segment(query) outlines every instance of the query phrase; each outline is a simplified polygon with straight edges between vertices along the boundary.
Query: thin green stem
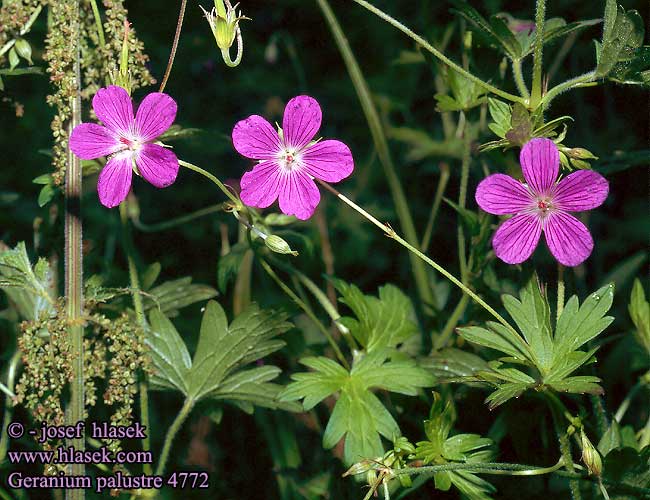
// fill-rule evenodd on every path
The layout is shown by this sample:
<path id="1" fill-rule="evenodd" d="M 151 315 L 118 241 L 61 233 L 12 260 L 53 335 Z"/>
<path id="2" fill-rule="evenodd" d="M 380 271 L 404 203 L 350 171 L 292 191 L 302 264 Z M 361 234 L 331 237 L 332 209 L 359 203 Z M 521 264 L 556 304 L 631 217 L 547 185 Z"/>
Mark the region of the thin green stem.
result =
<path id="1" fill-rule="evenodd" d="M 469 169 L 471 162 L 471 140 L 466 122 L 464 113 L 461 112 L 464 124 L 462 131 L 464 149 L 461 166 L 461 174 L 459 192 L 458 204 L 461 209 L 464 209 L 466 204 L 467 190 L 469 175 Z M 461 277 L 461 281 L 467 285 L 468 271 L 467 266 L 466 245 L 464 231 L 460 214 L 458 214 L 457 221 L 457 232 L 458 246 L 459 262 Z"/>
<path id="2" fill-rule="evenodd" d="M 167 462 L 174 438 L 189 415 L 194 405 L 194 401 L 189 398 L 184 401 L 183 406 L 169 428 L 164 441 L 163 447 L 155 474 L 157 476 L 163 476 Z"/>
<path id="3" fill-rule="evenodd" d="M 513 75 L 515 83 L 520 94 L 524 99 L 529 100 L 530 98 L 530 94 L 525 81 L 522 71 L 522 63 L 521 59 L 512 59 L 512 65 Z"/>
<path id="4" fill-rule="evenodd" d="M 546 0 L 536 0 L 535 35 L 533 55 L 533 64 L 532 87 L 530 101 L 530 105 L 531 109 L 535 109 L 541 100 L 542 86 L 542 65 L 544 38 L 544 29 L 546 13 Z"/>
<path id="5" fill-rule="evenodd" d="M 645 425 L 641 432 L 639 439 L 639 449 L 642 449 L 649 445 L 650 445 L 650 416 L 649 416 Z"/>
<path id="6" fill-rule="evenodd" d="M 187 214 L 165 221 L 153 224 L 148 224 L 144 223 L 136 216 L 132 216 L 131 219 L 134 227 L 140 231 L 148 233 L 163 231 L 179 226 L 183 225 L 195 219 L 216 213 L 224 210 L 224 205 L 220 203 L 203 208 L 191 213 Z"/>
<path id="7" fill-rule="evenodd" d="M 407 199 L 393 163 L 387 141 L 379 115 L 375 107 L 369 87 L 349 44 L 347 39 L 327 0 L 316 0 L 329 26 L 343 59 L 358 97 L 374 142 L 378 157 L 384 170 L 399 221 L 407 240 L 417 247 L 419 241 Z M 423 303 L 431 305 L 435 302 L 425 266 L 416 259 L 411 257 L 411 266 L 418 294 Z"/>
<path id="8" fill-rule="evenodd" d="M 120 204 L 119 208 L 122 230 L 123 247 L 127 258 L 130 283 L 137 323 L 142 329 L 143 335 L 147 326 L 141 294 L 139 277 L 135 260 L 135 251 L 131 229 L 129 223 L 127 201 Z M 143 374 L 143 378 L 139 383 L 140 420 L 142 425 L 147 429 L 145 436 L 142 440 L 142 445 L 143 451 L 148 451 L 151 449 L 150 444 L 150 429 L 148 399 L 148 383 L 146 374 Z M 143 473 L 151 476 L 152 470 L 151 464 L 143 464 Z"/>
<path id="9" fill-rule="evenodd" d="M 396 241 L 444 276 L 455 285 L 479 304 L 503 325 L 519 335 L 514 328 L 498 313 L 475 293 L 449 272 L 401 237 L 389 226 L 380 222 L 373 216 L 351 200 L 339 192 L 329 184 L 321 180 L 315 179 L 321 185 L 379 228 L 389 237 Z"/>
<path id="10" fill-rule="evenodd" d="M 449 180 L 450 176 L 449 166 L 445 163 L 440 164 L 440 176 L 430 213 L 425 230 L 425 232 L 420 247 L 422 251 L 426 252 L 430 244 L 433 233 L 433 230 L 441 202 Z"/>
<path id="11" fill-rule="evenodd" d="M 645 385 L 640 379 L 632 388 L 628 393 L 618 408 L 614 416 L 614 420 L 619 423 L 621 422 L 631 403 L 633 399 Z"/>
<path id="12" fill-rule="evenodd" d="M 469 80 L 479 85 L 490 92 L 512 102 L 517 102 L 526 104 L 523 98 L 506 92 L 484 81 L 467 71 L 444 55 L 423 38 L 398 21 L 365 0 L 352 0 L 387 22 L 408 36 L 437 58 L 454 70 L 462 75 Z"/>
<path id="13" fill-rule="evenodd" d="M 232 191 L 216 177 L 212 174 L 201 168 L 195 165 L 188 162 L 182 160 L 178 160 L 180 165 L 201 174 L 210 180 L 234 203 L 235 207 L 240 207 L 241 203 Z"/>
<path id="14" fill-rule="evenodd" d="M 576 87 L 593 82 L 596 78 L 596 74 L 595 69 L 591 71 L 568 80 L 555 86 L 546 93 L 541 100 L 542 109 L 547 109 L 551 102 L 562 93 Z"/>
<path id="15" fill-rule="evenodd" d="M 305 313 L 315 324 L 323 334 L 334 351 L 336 356 L 343 366 L 350 371 L 350 367 L 338 345 L 332 336 L 331 332 L 323 324 L 314 313 L 309 305 L 305 302 L 288 286 L 279 278 L 273 269 L 264 259 L 260 258 L 260 262 L 262 266 L 267 273 L 276 283 Z"/>
<path id="16" fill-rule="evenodd" d="M 433 345 L 433 351 L 437 351 L 445 346 L 451 337 L 458 323 L 466 308 L 469 301 L 469 296 L 466 294 L 463 295 L 452 313 L 448 319 L 440 335 L 434 338 Z"/>
<path id="17" fill-rule="evenodd" d="M 297 278 L 301 284 L 305 286 L 312 294 L 330 317 L 334 324 L 348 344 L 352 352 L 357 351 L 359 348 L 351 334 L 349 329 L 340 321 L 341 317 L 339 313 L 327 296 L 311 279 L 295 268 L 276 259 L 272 260 L 276 266 Z"/>
<path id="18" fill-rule="evenodd" d="M 561 401 L 553 392 L 545 392 L 551 411 L 554 427 L 558 440 L 560 451 L 562 455 L 566 471 L 570 473 L 575 473 L 575 465 L 572 458 L 570 441 L 566 431 L 561 424 L 562 418 L 568 414 L 565 406 Z M 572 500 L 581 500 L 580 488 L 577 479 L 570 479 L 569 484 Z"/>
<path id="19" fill-rule="evenodd" d="M 65 410 L 65 425 L 75 425 L 85 419 L 84 373 L 83 280 L 82 225 L 81 201 L 82 185 L 82 172 L 80 160 L 72 152 L 68 152 L 65 186 L 65 212 L 64 216 L 65 244 L 64 248 L 66 317 L 69 325 L 68 334 L 72 359 L 72 378 L 70 382 L 70 398 Z M 70 41 L 74 52 L 73 75 L 74 87 L 78 90 L 70 100 L 70 119 L 68 123 L 68 134 L 81 122 L 81 101 L 79 91 L 82 86 L 80 71 L 80 25 L 79 2 L 75 1 L 70 21 L 71 31 Z M 83 489 L 66 490 L 66 500 L 81 500 L 86 496 Z M 83 463 L 69 465 L 68 474 L 74 476 L 85 476 L 85 467 Z M 67 439 L 67 446 L 72 446 L 83 453 L 86 441 L 82 438 Z"/>
<path id="20" fill-rule="evenodd" d="M 476 473 L 495 475 L 530 476 L 534 476 L 548 474 L 559 470 L 563 465 L 563 459 L 561 458 L 556 464 L 548 467 L 541 467 L 522 464 L 508 463 L 452 463 L 429 466 L 415 467 L 409 467 L 400 469 L 392 470 L 392 474 L 396 476 L 402 475 L 425 474 L 454 471 L 464 471 Z"/>
<path id="21" fill-rule="evenodd" d="M 563 312 L 565 300 L 564 301 L 565 295 L 564 270 L 564 266 L 558 262 L 558 272 L 557 295 L 556 320 L 556 327 Z"/>
<path id="22" fill-rule="evenodd" d="M 176 53 L 182 29 L 183 21 L 187 3 L 187 0 L 181 0 L 181 5 L 178 18 L 177 25 L 168 62 L 159 90 L 159 92 L 163 92 L 168 81 L 175 58 Z"/>
<path id="23" fill-rule="evenodd" d="M 100 14 L 96 0 L 90 0 L 91 7 L 92 9 L 97 31 L 98 39 L 100 48 L 105 48 L 105 36 L 103 28 Z"/>
<path id="24" fill-rule="evenodd" d="M 6 430 L 12 419 L 14 406 L 13 402 L 14 394 L 14 387 L 17 369 L 19 363 L 21 358 L 21 351 L 16 351 L 9 362 L 7 373 L 7 378 L 6 391 L 7 397 L 5 398 L 3 424 L 0 433 L 0 463 L 4 462 L 7 453 L 9 436 Z"/>

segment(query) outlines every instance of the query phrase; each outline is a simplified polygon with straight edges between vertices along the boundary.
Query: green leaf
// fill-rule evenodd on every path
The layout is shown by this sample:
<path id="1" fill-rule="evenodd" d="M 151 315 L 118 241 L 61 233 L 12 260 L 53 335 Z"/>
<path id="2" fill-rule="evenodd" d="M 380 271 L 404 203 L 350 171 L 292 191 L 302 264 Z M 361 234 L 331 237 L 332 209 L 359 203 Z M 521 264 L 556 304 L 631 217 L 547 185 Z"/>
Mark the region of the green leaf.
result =
<path id="1" fill-rule="evenodd" d="M 523 392 L 531 387 L 531 384 L 516 382 L 509 382 L 503 384 L 496 390 L 489 395 L 486 400 L 491 411 L 511 399 L 519 397 Z"/>
<path id="2" fill-rule="evenodd" d="M 205 301 L 216 296 L 217 293 L 215 289 L 207 285 L 193 284 L 191 276 L 178 279 L 166 282 L 148 291 L 148 296 L 145 297 L 144 304 L 145 311 L 157 308 L 169 317 L 175 317 L 180 309 L 195 303 Z"/>
<path id="3" fill-rule="evenodd" d="M 555 390 L 559 392 L 564 392 L 582 394 L 588 393 L 591 394 L 602 394 L 605 392 L 599 384 L 601 380 L 597 377 L 591 376 L 575 376 L 571 377 L 568 377 L 560 381 L 547 384 Z"/>
<path id="4" fill-rule="evenodd" d="M 635 279 L 628 308 L 629 313 L 633 323 L 636 327 L 635 338 L 639 344 L 644 348 L 646 352 L 650 354 L 650 302 L 646 300 L 645 292 L 640 280 Z"/>
<path id="5" fill-rule="evenodd" d="M 54 304 L 56 293 L 53 287 L 53 274 L 47 261 L 41 257 L 32 268 L 24 242 L 19 242 L 15 248 L 0 252 L 0 286 L 15 305 L 21 317 L 28 320 L 38 319 L 42 315 L 50 315 L 54 310 Z"/>
<path id="6" fill-rule="evenodd" d="M 51 184 L 47 184 L 42 187 L 39 193 L 37 201 L 39 207 L 43 207 L 49 203 L 53 199 L 56 194 L 60 192 L 60 189 L 56 188 Z"/>
<path id="7" fill-rule="evenodd" d="M 603 435 L 598 444 L 597 447 L 602 456 L 606 456 L 613 450 L 621 447 L 622 440 L 620 427 L 618 423 L 615 419 L 612 419 L 611 424 Z"/>
<path id="8" fill-rule="evenodd" d="M 627 11 L 621 6 L 617 6 L 615 1 L 607 0 L 603 37 L 598 56 L 598 64 L 596 68 L 596 76 L 603 77 L 609 74 L 619 62 L 630 61 L 643 42 L 645 28 L 643 20 L 636 10 Z"/>
<path id="9" fill-rule="evenodd" d="M 28 41 L 22 38 L 18 38 L 15 43 L 15 47 L 17 55 L 29 62 L 30 65 L 34 65 L 31 58 L 32 54 L 32 49 Z"/>
<path id="10" fill-rule="evenodd" d="M 379 288 L 379 297 L 364 295 L 355 285 L 346 283 L 341 280 L 334 280 L 334 285 L 342 296 L 340 300 L 348 306 L 354 312 L 356 319 L 346 318 L 345 324 L 349 327 L 353 336 L 369 351 L 397 346 L 419 332 L 415 320 L 415 313 L 411 300 L 394 285 L 386 285 Z"/>
<path id="11" fill-rule="evenodd" d="M 488 100 L 488 109 L 493 122 L 489 124 L 489 128 L 498 136 L 505 139 L 507 133 L 511 127 L 511 109 L 508 104 L 495 98 L 489 97 Z"/>
<path id="12" fill-rule="evenodd" d="M 465 2 L 456 0 L 452 2 L 457 7 L 451 11 L 456 12 L 468 21 L 470 25 L 479 36 L 490 45 L 501 50 L 512 58 L 518 58 L 521 54 L 521 46 L 513 34 L 502 20 L 494 15 L 489 22 L 475 9 Z"/>
<path id="13" fill-rule="evenodd" d="M 527 342 L 531 348 L 533 359 L 536 365 L 543 371 L 551 367 L 553 352 L 553 343 L 550 316 L 550 308 L 546 299 L 542 296 L 539 284 L 536 279 L 531 279 L 526 286 L 520 293 L 520 301 L 509 295 L 504 295 L 502 299 L 504 306 L 510 315 L 514 319 Z"/>
<path id="14" fill-rule="evenodd" d="M 608 284 L 590 295 L 579 308 L 577 296 L 572 296 L 566 304 L 562 314 L 557 323 L 555 337 L 555 356 L 560 357 L 571 351 L 578 349 L 583 345 L 597 336 L 613 321 L 613 317 L 605 316 L 613 303 L 614 284 Z"/>
<path id="15" fill-rule="evenodd" d="M 409 395 L 416 394 L 418 388 L 430 386 L 435 382 L 433 376 L 425 370 L 416 366 L 414 361 L 405 359 L 387 361 L 390 349 L 382 349 L 367 354 L 359 359 L 349 372 L 333 360 L 323 357 L 310 357 L 302 359 L 301 363 L 314 370 L 306 373 L 296 373 L 291 376 L 292 381 L 280 395 L 280 401 L 294 401 L 302 399 L 304 409 L 309 410 L 328 396 L 338 393 L 338 399 L 327 425 L 323 438 L 323 446 L 330 449 L 345 437 L 344 462 L 349 465 L 364 459 L 379 457 L 384 453 L 380 435 L 392 441 L 400 435 L 399 427 L 390 413 L 371 391 L 377 388 Z"/>
<path id="16" fill-rule="evenodd" d="M 191 358 L 183 341 L 171 321 L 158 310 L 154 309 L 149 315 L 150 329 L 146 336 L 146 342 L 150 349 L 150 354 L 155 371 L 150 378 L 151 384 L 162 389 L 176 389 L 184 395 L 188 394 L 187 378 L 191 365 Z"/>
<path id="17" fill-rule="evenodd" d="M 603 480 L 621 484 L 622 486 L 626 485 L 634 487 L 650 488 L 650 447 L 646 447 L 639 452 L 632 448 L 624 448 L 611 451 L 603 460 Z M 637 498 L 639 497 L 630 495 L 623 497 L 616 497 L 628 499 Z"/>
<path id="18" fill-rule="evenodd" d="M 11 70 L 15 69 L 19 64 L 20 60 L 16 50 L 15 46 L 10 49 L 10 50 L 8 54 L 8 58 Z"/>
<path id="19" fill-rule="evenodd" d="M 420 366 L 425 369 L 430 371 L 438 381 L 452 381 L 456 380 L 461 381 L 467 379 L 473 379 L 477 372 L 488 370 L 488 365 L 482 358 L 474 354 L 455 348 L 448 348 L 434 353 L 428 357 L 420 360 Z"/>
<path id="20" fill-rule="evenodd" d="M 526 108 L 521 103 L 515 103 L 512 108 L 511 125 L 510 129 L 506 134 L 506 138 L 512 145 L 522 146 L 530 140 L 532 133 L 532 122 L 529 114 Z"/>
<path id="21" fill-rule="evenodd" d="M 245 254 L 250 250 L 249 246 L 245 243 L 238 243 L 232 247 L 229 253 L 219 258 L 217 272 L 217 279 L 218 287 L 221 293 L 226 293 L 230 280 L 236 277 Z"/>
<path id="22" fill-rule="evenodd" d="M 457 330 L 463 338 L 472 343 L 492 349 L 498 350 L 516 358 L 524 358 L 526 350 L 524 342 L 520 339 L 516 339 L 515 335 L 505 328 L 502 331 L 503 333 L 508 332 L 507 337 L 502 336 L 499 332 L 493 330 L 480 327 L 464 327 Z M 494 327 L 497 323 L 491 323 L 489 326 Z"/>
<path id="23" fill-rule="evenodd" d="M 279 376 L 280 369 L 272 365 L 246 366 L 281 348 L 285 342 L 274 338 L 288 330 L 291 326 L 286 320 L 286 314 L 259 309 L 254 303 L 228 324 L 224 311 L 218 303 L 210 301 L 206 307 L 202 322 L 196 350 L 192 361 L 184 343 L 171 322 L 161 311 L 154 309 L 150 315 L 151 326 L 148 330 L 146 340 L 150 347 L 154 370 L 152 381 L 154 388 L 178 390 L 194 403 L 205 399 L 223 401 L 232 404 L 248 412 L 252 412 L 253 405 L 274 408 L 282 408 L 294 411 L 300 409 L 297 405 L 280 401 L 278 396 L 283 387 L 270 382 Z"/>

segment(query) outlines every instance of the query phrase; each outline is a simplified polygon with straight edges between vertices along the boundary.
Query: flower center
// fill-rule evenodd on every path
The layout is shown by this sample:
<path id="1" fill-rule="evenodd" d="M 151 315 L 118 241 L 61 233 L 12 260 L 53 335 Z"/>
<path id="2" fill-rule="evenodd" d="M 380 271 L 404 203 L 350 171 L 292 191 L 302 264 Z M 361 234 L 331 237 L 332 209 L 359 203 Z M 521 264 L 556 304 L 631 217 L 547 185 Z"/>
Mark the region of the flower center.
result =
<path id="1" fill-rule="evenodd" d="M 119 141 L 126 146 L 129 150 L 133 151 L 137 151 L 141 149 L 142 148 L 142 144 L 136 139 L 132 139 L 125 137 L 120 137 Z"/>
<path id="2" fill-rule="evenodd" d="M 285 171 L 289 172 L 299 167 L 300 159 L 296 152 L 291 150 L 286 149 L 280 154 L 279 159 L 279 164 L 283 167 Z"/>
<path id="3" fill-rule="evenodd" d="M 552 200 L 548 198 L 538 198 L 537 201 L 537 208 L 540 215 L 545 215 L 550 211 L 554 208 L 553 207 Z"/>

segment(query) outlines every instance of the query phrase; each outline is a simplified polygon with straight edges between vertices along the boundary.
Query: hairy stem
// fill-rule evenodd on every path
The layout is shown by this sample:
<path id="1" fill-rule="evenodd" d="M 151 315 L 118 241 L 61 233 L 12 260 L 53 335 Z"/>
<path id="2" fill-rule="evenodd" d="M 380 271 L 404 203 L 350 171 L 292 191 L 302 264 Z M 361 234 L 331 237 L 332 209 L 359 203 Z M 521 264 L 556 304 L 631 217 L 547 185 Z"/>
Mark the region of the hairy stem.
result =
<path id="1" fill-rule="evenodd" d="M 159 92 L 163 92 L 169 78 L 176 54 L 177 49 L 182 29 L 183 22 L 187 3 L 187 0 L 181 0 L 181 5 L 178 18 L 177 25 L 167 66 L 165 71 L 164 76 L 159 89 Z"/>
<path id="2" fill-rule="evenodd" d="M 328 329 L 318 318 L 314 313 L 309 305 L 305 302 L 288 286 L 279 278 L 273 269 L 264 259 L 260 258 L 260 262 L 262 266 L 267 273 L 276 283 L 305 313 L 315 324 L 323 334 L 334 351 L 337 358 L 346 369 L 350 371 L 350 367 L 339 347 Z"/>
<path id="3" fill-rule="evenodd" d="M 535 35 L 533 55 L 533 64 L 532 87 L 530 101 L 530 105 L 531 109 L 535 109 L 540 102 L 542 89 L 542 68 L 544 28 L 546 13 L 546 0 L 536 0 Z"/>
<path id="4" fill-rule="evenodd" d="M 569 437 L 562 425 L 563 415 L 567 413 L 565 407 L 561 401 L 554 393 L 548 391 L 545 393 L 550 406 L 554 427 L 558 440 L 560 451 L 562 455 L 565 469 L 569 473 L 575 473 L 575 465 L 572 457 Z M 579 483 L 577 479 L 569 479 L 569 486 L 571 493 L 572 500 L 581 500 L 581 496 Z"/>
<path id="5" fill-rule="evenodd" d="M 9 362 L 7 373 L 6 395 L 4 409 L 4 415 L 2 425 L 2 430 L 0 433 L 0 463 L 4 461 L 7 452 L 9 436 L 6 431 L 7 427 L 11 422 L 14 404 L 13 399 L 16 396 L 13 394 L 17 369 L 19 363 L 21 358 L 21 351 L 16 351 Z"/>
<path id="6" fill-rule="evenodd" d="M 131 230 L 129 223 L 128 215 L 127 200 L 119 206 L 122 229 L 123 247 L 127 258 L 130 282 L 137 324 L 142 328 L 143 334 L 147 326 L 140 289 L 139 277 L 135 261 L 135 252 Z M 142 448 L 145 452 L 150 450 L 150 429 L 148 399 L 148 383 L 146 374 L 143 374 L 139 384 L 139 391 L 140 413 L 141 424 L 147 429 L 145 436 L 142 440 Z M 152 470 L 151 464 L 143 464 L 143 473 L 151 476 Z"/>
<path id="7" fill-rule="evenodd" d="M 406 240 L 417 247 L 419 241 L 408 203 L 390 154 L 387 141 L 379 115 L 372 100 L 370 90 L 346 37 L 327 0 L 316 0 L 327 22 L 344 61 L 360 102 L 368 124 L 379 159 L 382 164 L 400 224 L 405 234 Z M 411 267 L 420 299 L 426 304 L 434 304 L 434 299 L 425 266 L 415 258 L 411 257 Z"/>
<path id="8" fill-rule="evenodd" d="M 530 99 L 530 94 L 523 76 L 522 69 L 522 63 L 521 59 L 512 59 L 512 65 L 513 75 L 515 83 L 520 94 L 526 100 Z"/>
<path id="9" fill-rule="evenodd" d="M 464 148 L 461 166 L 461 174 L 459 192 L 458 205 L 462 210 L 466 205 L 468 178 L 469 180 L 469 169 L 471 161 L 471 140 L 466 122 L 466 120 L 462 130 Z M 457 232 L 458 246 L 459 262 L 461 279 L 466 285 L 468 276 L 466 249 L 466 245 L 464 231 L 460 214 L 458 214 L 457 221 Z M 465 116 L 461 111 L 461 117 Z"/>
<path id="10" fill-rule="evenodd" d="M 562 93 L 576 87 L 593 82 L 596 78 L 596 74 L 595 69 L 591 71 L 578 76 L 559 84 L 548 91 L 541 100 L 541 104 L 545 110 L 554 99 Z"/>
<path id="11" fill-rule="evenodd" d="M 224 184 L 216 177 L 205 170 L 199 167 L 188 162 L 182 160 L 178 160 L 180 165 L 201 174 L 210 180 L 234 203 L 235 207 L 241 206 L 241 203 L 231 189 L 230 189 Z"/>
<path id="12" fill-rule="evenodd" d="M 65 241 L 64 246 L 66 315 L 69 326 L 68 333 L 72 360 L 72 379 L 70 383 L 70 399 L 65 410 L 65 424 L 72 426 L 85 419 L 84 373 L 83 280 L 82 227 L 81 199 L 82 189 L 82 172 L 80 160 L 69 150 L 65 182 L 65 200 L 64 211 Z M 79 39 L 80 35 L 79 2 L 76 0 L 70 22 L 71 30 L 70 42 L 73 46 L 75 56 L 73 70 L 75 94 L 70 100 L 71 115 L 68 125 L 68 135 L 81 121 L 81 105 L 80 90 L 82 84 L 80 74 L 80 56 Z M 66 490 L 66 500 L 81 500 L 86 496 L 83 489 Z M 69 465 L 68 474 L 74 476 L 84 476 L 85 468 L 83 463 Z M 67 444 L 82 452 L 85 447 L 85 440 L 81 438 L 67 439 Z"/>
<path id="13" fill-rule="evenodd" d="M 194 405 L 194 401 L 189 398 L 184 401 L 183 406 L 169 428 L 164 441 L 163 447 L 155 474 L 157 476 L 163 476 L 167 462 L 173 441 L 180 428 L 189 415 Z"/>
<path id="14" fill-rule="evenodd" d="M 459 65 L 448 58 L 423 38 L 398 21 L 365 0 L 352 0 L 376 15 L 404 33 L 445 64 L 471 81 L 479 85 L 490 92 L 512 102 L 517 102 L 526 104 L 523 98 L 501 90 L 477 77 L 463 68 Z"/>
<path id="15" fill-rule="evenodd" d="M 424 254 L 419 250 L 397 234 L 391 227 L 378 221 L 377 219 L 351 200 L 339 192 L 326 182 L 316 179 L 314 179 L 326 189 L 367 219 L 384 232 L 387 236 L 396 241 L 444 276 L 450 281 L 473 299 L 503 325 L 519 335 L 513 327 L 498 313 L 475 293 L 444 268 Z"/>

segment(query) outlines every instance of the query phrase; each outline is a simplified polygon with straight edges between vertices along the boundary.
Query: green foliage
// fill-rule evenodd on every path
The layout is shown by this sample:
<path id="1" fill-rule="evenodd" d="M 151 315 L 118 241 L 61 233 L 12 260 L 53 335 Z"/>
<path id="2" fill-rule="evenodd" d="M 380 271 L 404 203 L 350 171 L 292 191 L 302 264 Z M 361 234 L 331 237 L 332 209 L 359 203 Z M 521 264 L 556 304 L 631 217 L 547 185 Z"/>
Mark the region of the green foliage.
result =
<path id="1" fill-rule="evenodd" d="M 358 287 L 340 280 L 334 280 L 334 285 L 341 295 L 341 302 L 345 303 L 354 313 L 357 318 L 345 317 L 341 318 L 341 322 L 347 327 L 358 342 L 370 353 L 376 349 L 393 348 L 404 342 L 419 332 L 412 303 L 408 296 L 391 284 L 380 287 L 378 297 L 363 294 Z"/>
<path id="2" fill-rule="evenodd" d="M 534 277 L 520 293 L 520 300 L 506 294 L 502 298 L 504 306 L 519 328 L 519 333 L 497 322 L 487 322 L 487 328 L 472 326 L 459 329 L 460 334 L 468 341 L 484 347 L 502 352 L 505 356 L 490 363 L 490 370 L 477 372 L 475 379 L 491 383 L 496 389 L 486 400 L 492 409 L 531 388 L 539 390 L 550 389 L 561 392 L 580 393 L 602 393 L 598 377 L 571 375 L 580 367 L 593 360 L 597 347 L 582 352 L 581 347 L 594 339 L 608 327 L 614 318 L 605 315 L 612 305 L 614 287 L 611 283 L 594 292 L 580 305 L 576 296 L 572 296 L 566 304 L 554 330 L 551 323 L 551 312 L 547 297 L 543 294 L 538 281 Z M 532 375 L 510 365 L 514 364 L 534 369 Z"/>
<path id="3" fill-rule="evenodd" d="M 416 365 L 414 361 L 407 359 L 390 359 L 391 351 L 386 348 L 379 348 L 357 359 L 349 372 L 333 360 L 323 357 L 307 357 L 299 361 L 314 371 L 292 374 L 293 382 L 289 384 L 279 397 L 283 401 L 296 401 L 302 399 L 304 410 L 309 410 L 328 396 L 338 393 L 338 399 L 330 417 L 323 438 L 323 447 L 332 448 L 345 436 L 344 462 L 348 465 L 365 458 L 374 458 L 383 455 L 384 451 L 380 436 L 393 440 L 401 435 L 398 424 L 377 396 L 373 394 L 372 389 L 380 389 L 407 395 L 416 395 L 418 388 L 433 386 L 434 379 L 430 373 Z"/>
<path id="4" fill-rule="evenodd" d="M 198 343 L 193 359 L 179 334 L 169 319 L 159 309 L 153 309 L 149 316 L 151 325 L 145 337 L 150 350 L 155 372 L 151 377 L 152 387 L 162 390 L 174 390 L 180 392 L 188 399 L 195 402 L 205 399 L 213 401 L 223 401 L 235 405 L 248 412 L 252 412 L 254 405 L 272 408 L 282 407 L 292 409 L 296 407 L 280 403 L 276 397 L 282 387 L 271 382 L 281 371 L 278 367 L 267 365 L 251 367 L 247 365 L 268 355 L 284 346 L 284 341 L 275 338 L 291 328 L 291 324 L 287 322 L 285 314 L 260 309 L 253 304 L 228 324 L 224 311 L 216 301 L 209 301 L 206 307 L 201 325 Z"/>
<path id="5" fill-rule="evenodd" d="M 432 406 L 429 419 L 424 421 L 424 427 L 427 440 L 417 443 L 414 458 L 422 460 L 424 464 L 473 463 L 489 462 L 493 459 L 494 454 L 491 448 L 493 444 L 491 440 L 476 434 L 460 434 L 450 435 L 455 419 L 455 411 L 450 401 L 442 399 L 439 394 L 434 393 L 434 402 Z M 467 471 L 447 471 L 434 473 L 435 486 L 438 490 L 447 491 L 453 485 L 464 495 L 473 500 L 486 500 L 496 490 L 490 483 Z"/>
<path id="6" fill-rule="evenodd" d="M 439 112 L 460 111 L 467 111 L 482 104 L 485 100 L 485 89 L 462 75 L 447 67 L 447 82 L 451 92 L 451 96 L 444 94 L 437 94 L 434 96 L 437 102 L 437 108 Z"/>
<path id="7" fill-rule="evenodd" d="M 178 279 L 169 281 L 148 290 L 145 296 L 144 305 L 145 311 L 157 309 L 168 317 L 173 317 L 177 315 L 179 310 L 192 304 L 210 299 L 218 295 L 215 289 L 207 285 L 199 284 L 194 284 L 191 277 L 184 277 Z"/>
<path id="8" fill-rule="evenodd" d="M 646 300 L 645 292 L 640 280 L 635 278 L 628 309 L 631 319 L 636 328 L 634 333 L 636 341 L 650 357 L 650 301 Z"/>
<path id="9" fill-rule="evenodd" d="M 15 305 L 18 312 L 23 319 L 34 320 L 38 319 L 43 315 L 47 316 L 54 312 L 53 304 L 56 296 L 53 288 L 53 275 L 47 260 L 40 258 L 32 268 L 24 242 L 20 242 L 14 249 L 10 249 L 0 252 L 0 286 Z"/>
<path id="10" fill-rule="evenodd" d="M 607 76 L 612 79 L 621 83 L 650 84 L 650 46 L 642 46 L 645 32 L 644 21 L 636 10 L 627 11 L 614 0 L 606 0 L 605 15 L 602 43 L 595 41 L 597 65 L 596 70 L 596 76 L 601 77 Z"/>

